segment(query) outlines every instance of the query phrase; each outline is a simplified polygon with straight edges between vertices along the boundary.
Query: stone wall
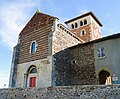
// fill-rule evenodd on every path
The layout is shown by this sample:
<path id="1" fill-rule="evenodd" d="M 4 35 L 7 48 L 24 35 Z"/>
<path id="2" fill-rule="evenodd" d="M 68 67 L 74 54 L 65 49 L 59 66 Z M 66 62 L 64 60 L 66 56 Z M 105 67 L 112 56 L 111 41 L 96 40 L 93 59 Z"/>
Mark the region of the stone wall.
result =
<path id="1" fill-rule="evenodd" d="M 53 68 L 52 73 L 52 85 L 55 86 L 59 86 L 70 85 L 70 59 L 71 61 L 70 56 L 70 50 L 68 49 L 64 49 L 66 50 L 63 50 L 55 54 L 54 54 L 53 58 L 54 56 L 53 61 L 53 67 L 52 70 Z"/>
<path id="2" fill-rule="evenodd" d="M 17 44 L 14 48 L 12 59 L 12 61 L 10 73 L 9 83 L 9 87 L 15 87 L 16 82 L 17 68 L 18 61 L 19 57 L 18 58 L 19 54 L 19 49 L 20 51 L 19 46 L 19 44 Z"/>
<path id="3" fill-rule="evenodd" d="M 58 23 L 57 28 L 53 36 L 52 49 L 53 53 L 52 51 L 53 55 L 53 61 L 52 76 L 52 85 L 54 86 L 58 85 L 56 86 L 70 85 L 70 70 L 69 72 L 70 68 L 70 57 L 72 57 L 68 55 L 70 55 L 69 50 L 66 49 L 66 48 L 76 45 L 80 43 L 83 43 L 81 39 L 80 39 L 66 28 L 66 27 L 61 24 L 59 24 Z"/>
<path id="4" fill-rule="evenodd" d="M 60 24 L 58 24 L 55 34 L 53 35 L 53 39 L 52 46 L 53 54 L 58 52 L 67 48 L 78 44 L 79 43 L 81 43 L 81 41 L 71 32 L 64 26 Z"/>
<path id="5" fill-rule="evenodd" d="M 80 86 L 66 86 L 50 87 L 46 88 L 32 89 L 31 88 L 27 89 L 15 88 L 17 89 L 0 89 L 0 99 L 120 99 L 120 85 L 111 85 L 107 86 L 101 85 L 102 86 L 97 86 L 93 85 L 95 86 L 89 85 L 90 86 L 84 85 Z"/>
<path id="6" fill-rule="evenodd" d="M 94 61 L 95 63 L 94 54 L 94 50 L 92 42 L 91 44 L 84 43 L 86 44 L 80 44 L 70 48 L 63 50 L 60 52 L 55 54 L 54 57 L 53 73 L 52 77 L 54 85 L 58 86 L 69 85 L 87 85 L 96 84 L 96 77 L 95 70 L 95 66 Z"/>
<path id="7" fill-rule="evenodd" d="M 37 77 L 36 78 L 36 86 L 37 88 L 42 87 L 46 87 L 51 86 L 51 80 L 52 76 L 51 78 L 52 66 L 52 57 L 50 56 L 44 59 L 33 61 L 20 64 L 18 64 L 16 79 L 16 83 L 15 87 L 26 88 L 24 87 L 29 87 L 30 85 L 30 77 Z M 36 67 L 37 73 L 37 74 L 35 73 L 31 74 L 31 76 L 30 75 L 28 72 L 29 68 L 33 65 Z"/>
<path id="8" fill-rule="evenodd" d="M 70 48 L 71 56 L 70 55 L 71 67 L 70 73 L 71 77 L 71 85 L 87 85 L 96 84 L 96 77 L 95 70 L 95 66 L 94 61 L 95 63 L 94 54 L 94 47 L 92 43 L 87 43 L 83 44 L 80 44 L 76 46 Z"/>

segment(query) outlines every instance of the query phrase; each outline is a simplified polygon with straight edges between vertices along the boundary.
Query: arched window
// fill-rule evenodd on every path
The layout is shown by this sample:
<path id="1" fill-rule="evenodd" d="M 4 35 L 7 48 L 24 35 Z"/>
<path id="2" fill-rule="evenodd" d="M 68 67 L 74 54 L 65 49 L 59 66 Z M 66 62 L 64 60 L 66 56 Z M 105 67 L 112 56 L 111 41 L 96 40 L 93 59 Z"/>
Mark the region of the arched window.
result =
<path id="1" fill-rule="evenodd" d="M 37 73 L 37 72 L 36 68 L 32 68 L 29 73 L 31 74 L 32 73 Z"/>
<path id="2" fill-rule="evenodd" d="M 85 19 L 84 21 L 84 25 L 86 25 L 87 24 L 87 20 Z"/>
<path id="3" fill-rule="evenodd" d="M 36 51 L 36 42 L 34 40 L 31 44 L 31 54 L 34 54 Z"/>
<path id="4" fill-rule="evenodd" d="M 80 26 L 83 26 L 83 22 L 81 20 L 80 22 Z"/>
<path id="5" fill-rule="evenodd" d="M 75 28 L 79 27 L 78 26 L 77 22 L 76 24 L 75 22 Z"/>
<path id="6" fill-rule="evenodd" d="M 29 74 L 33 73 L 37 73 L 36 66 L 32 65 L 33 66 L 30 66 L 27 72 Z"/>
<path id="7" fill-rule="evenodd" d="M 37 71 L 36 66 L 32 65 L 32 67 L 31 65 L 27 71 L 27 76 L 25 77 L 27 77 L 26 81 L 26 85 L 29 87 L 36 87 L 37 75 Z"/>
<path id="8" fill-rule="evenodd" d="M 83 30 L 81 30 L 81 36 L 83 36 L 87 33 L 86 32 L 83 28 Z"/>
<path id="9" fill-rule="evenodd" d="M 71 23 L 71 28 L 74 29 L 74 25 L 72 24 Z"/>

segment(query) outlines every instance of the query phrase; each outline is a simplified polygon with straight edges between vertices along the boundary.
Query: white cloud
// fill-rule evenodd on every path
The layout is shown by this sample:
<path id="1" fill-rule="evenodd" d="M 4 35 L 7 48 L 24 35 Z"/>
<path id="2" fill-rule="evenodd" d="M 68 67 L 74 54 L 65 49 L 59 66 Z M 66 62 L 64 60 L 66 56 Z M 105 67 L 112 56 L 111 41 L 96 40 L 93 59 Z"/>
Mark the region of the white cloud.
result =
<path id="1" fill-rule="evenodd" d="M 18 35 L 22 29 L 28 21 L 33 15 L 35 13 L 32 11 L 35 11 L 39 5 L 38 0 L 17 0 L 13 2 L 11 1 L 10 1 L 7 3 L 5 3 L 5 1 L 3 1 L 4 3 L 1 5 L 0 6 L 0 44 L 4 44 L 4 45 L 8 46 L 8 47 L 11 51 L 13 48 L 17 43 Z M 8 87 L 9 79 L 9 75 L 8 70 L 4 71 L 4 69 L 2 73 L 2 69 L 0 69 L 1 70 L 0 73 L 0 88 L 7 87 Z M 3 85 L 6 84 L 6 86 Z"/>
<path id="2" fill-rule="evenodd" d="M 5 4 L 0 7 L 0 13 L 1 11 L 0 16 L 0 43 L 1 41 L 4 42 L 10 49 L 14 48 L 12 47 L 15 46 L 17 42 L 17 39 L 18 35 L 26 23 L 32 15 L 31 16 L 31 11 L 35 9 L 34 8 L 38 7 L 37 6 L 37 2 L 36 4 L 37 0 L 36 2 L 32 0 L 25 0 L 27 1 L 22 0 L 20 1 L 14 2 L 10 2 Z"/>

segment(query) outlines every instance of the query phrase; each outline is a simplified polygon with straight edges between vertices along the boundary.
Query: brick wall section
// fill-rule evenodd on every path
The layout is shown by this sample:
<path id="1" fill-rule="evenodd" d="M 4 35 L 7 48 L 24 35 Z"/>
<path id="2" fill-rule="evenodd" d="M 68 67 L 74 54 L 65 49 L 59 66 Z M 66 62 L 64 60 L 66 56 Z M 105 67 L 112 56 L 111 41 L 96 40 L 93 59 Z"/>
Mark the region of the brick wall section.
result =
<path id="1" fill-rule="evenodd" d="M 41 13 L 35 13 L 34 15 L 24 28 L 21 32 L 20 35 L 20 36 L 25 34 L 28 33 L 26 34 L 30 33 L 28 31 L 32 30 L 33 29 L 38 29 L 47 25 L 53 23 L 54 20 L 58 18 L 45 14 Z"/>
<path id="2" fill-rule="evenodd" d="M 47 52 L 48 48 L 48 37 L 49 33 L 51 30 L 52 23 L 51 25 L 45 26 L 42 28 L 35 30 L 31 31 L 27 31 L 29 32 L 29 34 L 25 34 L 25 35 L 20 37 L 20 51 L 19 60 L 19 64 L 22 63 L 28 62 L 36 60 L 43 59 L 47 57 L 48 51 Z M 31 42 L 33 41 L 35 40 L 38 46 L 37 45 L 37 49 L 35 53 L 36 54 L 31 55 L 33 54 L 30 54 L 30 50 Z"/>
<path id="3" fill-rule="evenodd" d="M 53 81 L 55 81 L 55 85 L 81 85 L 88 84 L 86 85 L 92 84 L 96 84 L 95 66 L 94 61 L 95 61 L 94 58 L 94 51 L 93 44 L 80 44 L 82 45 L 77 45 L 73 47 L 66 49 L 60 52 L 55 54 L 54 57 L 54 68 Z"/>
<path id="4" fill-rule="evenodd" d="M 87 25 L 80 27 L 77 28 L 73 30 L 70 30 L 75 34 L 81 39 L 86 42 L 90 41 L 91 39 L 90 32 L 91 32 L 90 28 L 90 24 L 87 24 Z M 83 30 L 83 28 L 86 32 L 87 33 L 83 36 L 81 36 L 81 30 Z"/>
<path id="5" fill-rule="evenodd" d="M 32 89 L 28 88 L 30 89 L 24 89 L 20 88 L 14 89 L 0 89 L 0 99 L 120 99 L 120 85 L 119 85 L 99 86 L 93 85 L 95 86 L 89 86 L 83 85 L 85 86 L 70 86 L 50 87 L 46 88 Z"/>
<path id="6" fill-rule="evenodd" d="M 36 13 L 33 17 L 28 23 L 25 27 L 20 34 L 20 38 L 19 36 L 20 42 L 20 48 L 19 63 L 18 61 L 19 65 L 21 63 L 29 62 L 35 60 L 43 59 L 46 58 L 49 53 L 48 52 L 48 39 L 49 39 L 48 37 L 50 32 L 52 32 L 52 28 L 55 18 L 49 16 L 41 13 Z M 33 41 L 35 40 L 38 46 L 37 45 L 37 49 L 35 53 L 36 54 L 31 55 L 33 54 L 30 54 L 30 50 L 31 42 Z"/>

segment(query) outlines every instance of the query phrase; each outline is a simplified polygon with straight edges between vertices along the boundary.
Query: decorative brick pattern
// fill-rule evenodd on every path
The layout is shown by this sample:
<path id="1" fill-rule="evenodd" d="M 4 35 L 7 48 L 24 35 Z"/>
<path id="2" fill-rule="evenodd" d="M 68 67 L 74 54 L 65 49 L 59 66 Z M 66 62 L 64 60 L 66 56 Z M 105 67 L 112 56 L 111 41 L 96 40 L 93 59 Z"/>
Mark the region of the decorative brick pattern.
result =
<path id="1" fill-rule="evenodd" d="M 32 61 L 46 58 L 48 55 L 48 45 L 49 35 L 51 31 L 52 33 L 52 27 L 54 23 L 55 20 L 56 19 L 50 16 L 38 13 L 39 14 L 35 14 L 33 17 L 28 23 L 20 34 L 20 38 L 19 36 L 20 42 L 20 48 L 19 63 L 18 61 L 19 65 L 21 63 L 29 62 Z M 32 55 L 30 52 L 30 50 L 31 42 L 35 40 L 37 44 L 37 49 L 35 53 L 35 54 Z"/>
<path id="2" fill-rule="evenodd" d="M 29 32 L 28 31 L 41 28 L 50 24 L 52 24 L 55 19 L 57 19 L 57 18 L 46 14 L 40 13 L 35 13 L 33 17 L 31 19 L 23 29 L 20 34 L 20 36 L 24 35 L 25 34 L 29 34 Z"/>

